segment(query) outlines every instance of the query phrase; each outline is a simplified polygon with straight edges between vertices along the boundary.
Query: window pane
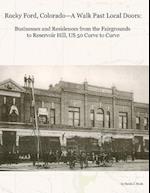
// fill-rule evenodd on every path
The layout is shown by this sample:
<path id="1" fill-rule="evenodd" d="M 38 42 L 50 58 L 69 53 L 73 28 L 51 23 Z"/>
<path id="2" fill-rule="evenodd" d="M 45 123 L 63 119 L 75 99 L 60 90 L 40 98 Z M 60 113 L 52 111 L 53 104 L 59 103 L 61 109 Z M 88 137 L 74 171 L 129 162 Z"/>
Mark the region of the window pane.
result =
<path id="1" fill-rule="evenodd" d="M 50 111 L 50 116 L 53 117 L 55 116 L 55 111 L 56 110 L 52 109 Z"/>
<path id="2" fill-rule="evenodd" d="M 69 117 L 68 124 L 74 126 L 72 125 L 76 126 L 79 126 L 80 122 L 80 108 L 76 107 L 69 107 L 69 116 L 68 114 Z"/>
<path id="3" fill-rule="evenodd" d="M 107 114 L 106 116 L 106 120 L 108 123 L 109 119 L 109 116 Z"/>
<path id="4" fill-rule="evenodd" d="M 103 114 L 103 112 L 104 114 L 103 109 L 98 109 L 98 113 Z"/>
<path id="5" fill-rule="evenodd" d="M 95 125 L 93 120 L 91 120 L 91 126 L 94 127 Z"/>
<path id="6" fill-rule="evenodd" d="M 55 124 L 55 109 L 50 109 L 50 122 L 51 124 Z"/>
<path id="7" fill-rule="evenodd" d="M 93 109 L 90 113 L 90 120 L 94 120 L 94 112 Z"/>
<path id="8" fill-rule="evenodd" d="M 74 118 L 77 119 L 79 119 L 79 112 L 75 112 L 74 114 Z"/>
<path id="9" fill-rule="evenodd" d="M 69 112 L 69 119 L 73 119 L 73 112 Z"/>
<path id="10" fill-rule="evenodd" d="M 123 122 L 126 123 L 127 123 L 127 117 L 123 117 Z"/>
<path id="11" fill-rule="evenodd" d="M 106 128 L 110 128 L 110 112 L 107 112 L 106 117 L 106 123 L 105 124 Z"/>
<path id="12" fill-rule="evenodd" d="M 79 125 L 79 120 L 74 120 L 74 126 L 79 126 L 80 124 Z"/>
<path id="13" fill-rule="evenodd" d="M 144 120 L 144 129 L 147 130 L 148 130 L 148 118 L 145 117 Z"/>
<path id="14" fill-rule="evenodd" d="M 148 122 L 148 118 L 144 118 L 144 126 L 147 126 Z"/>
<path id="15" fill-rule="evenodd" d="M 102 120 L 100 123 L 100 127 L 104 127 L 104 122 Z"/>
<path id="16" fill-rule="evenodd" d="M 100 121 L 100 114 L 97 113 L 96 116 L 97 121 Z"/>
<path id="17" fill-rule="evenodd" d="M 136 117 L 136 124 L 139 124 L 140 122 L 140 117 Z"/>
<path id="18" fill-rule="evenodd" d="M 122 118 L 123 117 L 119 116 L 119 128 L 122 128 Z"/>
<path id="19" fill-rule="evenodd" d="M 51 124 L 55 124 L 55 119 L 53 118 L 51 118 L 50 121 Z"/>
<path id="20" fill-rule="evenodd" d="M 100 121 L 103 121 L 104 119 L 104 115 L 102 114 L 100 114 Z"/>
<path id="21" fill-rule="evenodd" d="M 127 129 L 127 124 L 125 123 L 123 123 L 123 128 L 126 129 Z"/>
<path id="22" fill-rule="evenodd" d="M 97 117 L 97 121 L 103 121 L 104 120 L 104 116 L 105 115 L 101 114 L 98 113 L 96 117 Z"/>
<path id="23" fill-rule="evenodd" d="M 69 119 L 68 124 L 71 126 L 73 126 L 73 120 Z"/>

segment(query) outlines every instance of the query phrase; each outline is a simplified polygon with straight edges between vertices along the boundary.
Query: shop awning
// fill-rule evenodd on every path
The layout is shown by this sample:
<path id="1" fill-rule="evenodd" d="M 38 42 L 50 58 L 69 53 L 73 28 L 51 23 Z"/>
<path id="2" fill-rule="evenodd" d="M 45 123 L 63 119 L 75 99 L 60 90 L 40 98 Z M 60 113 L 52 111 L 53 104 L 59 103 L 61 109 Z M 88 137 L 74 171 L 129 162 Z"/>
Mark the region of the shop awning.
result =
<path id="1" fill-rule="evenodd" d="M 65 136 L 67 138 L 79 137 L 82 138 L 91 138 L 100 139 L 101 138 L 101 134 L 94 133 L 84 132 L 73 132 L 67 133 L 66 131 Z"/>
<path id="2" fill-rule="evenodd" d="M 112 138 L 117 139 L 133 139 L 134 136 L 130 134 L 126 135 L 122 135 L 118 134 L 117 135 L 113 135 Z"/>
<path id="3" fill-rule="evenodd" d="M 149 140 L 149 136 L 143 136 L 144 141 L 145 140 Z"/>

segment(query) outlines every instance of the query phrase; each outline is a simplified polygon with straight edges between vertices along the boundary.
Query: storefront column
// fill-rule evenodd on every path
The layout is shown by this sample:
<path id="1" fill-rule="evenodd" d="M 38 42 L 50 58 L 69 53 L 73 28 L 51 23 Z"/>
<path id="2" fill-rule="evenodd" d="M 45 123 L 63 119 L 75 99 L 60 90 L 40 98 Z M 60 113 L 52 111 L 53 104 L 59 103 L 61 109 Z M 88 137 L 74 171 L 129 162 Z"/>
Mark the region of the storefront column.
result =
<path id="1" fill-rule="evenodd" d="M 133 99 L 131 102 L 131 129 L 135 129 L 136 125 L 135 127 L 135 121 L 134 108 Z"/>
<path id="2" fill-rule="evenodd" d="M 113 124 L 112 125 L 114 129 L 115 127 L 115 97 L 113 97 L 113 109 L 112 107 L 113 111 L 112 109 L 113 117 Z"/>
<path id="3" fill-rule="evenodd" d="M 85 94 L 84 99 L 84 127 L 87 127 L 88 125 L 87 121 L 88 123 L 88 111 L 87 104 L 88 106 L 87 98 L 87 94 Z"/>
<path id="4" fill-rule="evenodd" d="M 3 145 L 2 135 L 2 131 L 0 131 L 0 145 Z"/>
<path id="5" fill-rule="evenodd" d="M 87 100 L 88 96 L 88 83 L 86 80 L 84 83 L 84 93 L 85 91 L 84 96 L 84 127 L 87 127 L 88 125 L 88 100 L 87 102 L 88 98 Z"/>
<path id="6" fill-rule="evenodd" d="M 19 135 L 16 135 L 16 147 L 19 147 Z"/>
<path id="7" fill-rule="evenodd" d="M 20 101 L 21 99 L 20 113 L 19 111 L 20 115 L 20 121 L 23 122 L 25 121 L 24 116 L 25 116 L 25 112 L 24 114 L 25 110 L 24 106 L 25 102 L 24 95 L 22 93 L 21 97 Z"/>
<path id="8" fill-rule="evenodd" d="M 98 145 L 101 147 L 103 143 L 103 136 L 100 136 L 98 139 Z"/>
<path id="9" fill-rule="evenodd" d="M 116 122 L 116 106 L 115 108 L 116 104 L 116 96 L 115 98 L 116 92 L 116 87 L 112 87 L 112 92 L 113 96 L 112 101 L 112 111 L 113 117 L 112 115 L 113 119 L 113 125 L 112 123 L 113 128 L 117 127 Z"/>
<path id="10" fill-rule="evenodd" d="M 60 139 L 60 143 L 62 147 L 66 147 L 67 145 L 67 139 L 65 135 L 66 134 L 62 134 L 59 138 Z"/>

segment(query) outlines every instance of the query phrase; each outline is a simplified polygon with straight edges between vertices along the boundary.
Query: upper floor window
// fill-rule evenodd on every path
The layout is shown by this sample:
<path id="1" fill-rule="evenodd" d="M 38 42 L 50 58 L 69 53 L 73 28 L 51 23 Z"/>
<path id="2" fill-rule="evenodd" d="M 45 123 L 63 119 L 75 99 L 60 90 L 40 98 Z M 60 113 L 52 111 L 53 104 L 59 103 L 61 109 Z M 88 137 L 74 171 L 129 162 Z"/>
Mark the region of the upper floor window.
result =
<path id="1" fill-rule="evenodd" d="M 95 119 L 94 110 L 91 110 L 90 113 L 90 118 L 91 126 L 94 127 L 95 125 Z"/>
<path id="2" fill-rule="evenodd" d="M 5 96 L 3 99 L 3 104 L 6 104 L 7 102 L 7 98 Z"/>
<path id="3" fill-rule="evenodd" d="M 55 109 L 50 109 L 50 123 L 54 125 L 55 123 Z"/>
<path id="4" fill-rule="evenodd" d="M 16 98 L 8 97 L 4 96 L 3 99 L 3 103 L 1 107 L 1 120 L 6 122 L 10 121 L 8 122 L 17 122 L 19 119 L 19 111 L 17 106 L 16 105 Z"/>
<path id="5" fill-rule="evenodd" d="M 136 129 L 140 129 L 140 117 L 136 117 Z"/>
<path id="6" fill-rule="evenodd" d="M 127 129 L 128 127 L 128 114 L 124 112 L 119 112 L 119 128 L 122 129 Z"/>
<path id="7" fill-rule="evenodd" d="M 47 108 L 45 108 L 41 107 L 43 108 L 38 108 L 38 112 L 39 122 L 41 124 L 47 124 L 48 122 L 48 112 Z"/>
<path id="8" fill-rule="evenodd" d="M 3 104 L 1 108 L 1 117 L 2 121 L 3 121 L 7 122 L 8 120 L 8 113 L 9 115 L 8 106 L 5 104 Z"/>
<path id="9" fill-rule="evenodd" d="M 98 109 L 96 118 L 99 123 L 100 127 L 104 127 L 104 110 L 100 108 L 101 109 Z"/>
<path id="10" fill-rule="evenodd" d="M 144 117 L 144 129 L 147 130 L 148 130 L 148 118 L 146 117 Z"/>
<path id="11" fill-rule="evenodd" d="M 47 124 L 48 120 L 47 122 L 47 116 L 45 115 L 40 115 L 39 118 L 39 123 L 42 124 Z"/>
<path id="12" fill-rule="evenodd" d="M 80 126 L 80 108 L 76 107 L 69 107 L 69 112 L 68 110 L 69 116 L 68 114 L 69 118 L 68 124 L 72 126 Z"/>
<path id="13" fill-rule="evenodd" d="M 106 116 L 106 123 L 105 124 L 106 128 L 110 128 L 110 113 L 111 112 L 107 111 Z"/>

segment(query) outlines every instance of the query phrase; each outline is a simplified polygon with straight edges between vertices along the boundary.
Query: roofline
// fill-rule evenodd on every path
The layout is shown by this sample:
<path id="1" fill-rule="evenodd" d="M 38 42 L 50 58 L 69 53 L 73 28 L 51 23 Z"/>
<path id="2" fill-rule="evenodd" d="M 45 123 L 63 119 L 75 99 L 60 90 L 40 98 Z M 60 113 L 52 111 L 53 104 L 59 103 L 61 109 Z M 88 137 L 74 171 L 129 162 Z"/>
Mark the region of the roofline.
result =
<path id="1" fill-rule="evenodd" d="M 21 92 L 25 92 L 25 89 L 20 85 L 16 82 L 10 78 L 5 80 L 1 82 L 0 81 L 0 86 L 3 85 L 8 82 L 12 82 L 14 84 L 21 90 L 23 91 Z"/>

